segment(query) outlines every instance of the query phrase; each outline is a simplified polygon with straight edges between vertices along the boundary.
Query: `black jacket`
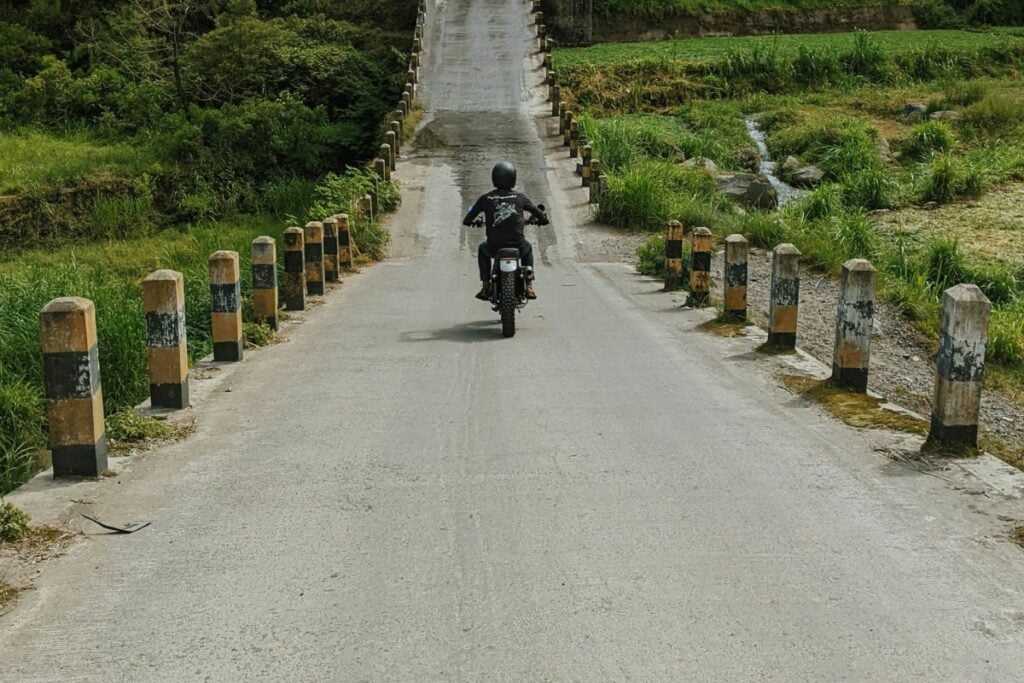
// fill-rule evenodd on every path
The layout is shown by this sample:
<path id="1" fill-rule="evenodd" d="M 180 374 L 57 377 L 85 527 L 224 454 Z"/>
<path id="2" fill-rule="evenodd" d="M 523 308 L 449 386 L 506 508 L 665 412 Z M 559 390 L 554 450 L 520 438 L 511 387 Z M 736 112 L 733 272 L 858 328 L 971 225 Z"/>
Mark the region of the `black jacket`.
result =
<path id="1" fill-rule="evenodd" d="M 463 225 L 469 226 L 480 213 L 484 214 L 486 222 L 486 234 L 488 243 L 498 248 L 520 246 L 525 240 L 525 221 L 524 212 L 528 212 L 542 224 L 547 224 L 547 218 L 524 194 L 511 190 L 495 189 L 481 196 L 475 203 L 463 221 Z"/>

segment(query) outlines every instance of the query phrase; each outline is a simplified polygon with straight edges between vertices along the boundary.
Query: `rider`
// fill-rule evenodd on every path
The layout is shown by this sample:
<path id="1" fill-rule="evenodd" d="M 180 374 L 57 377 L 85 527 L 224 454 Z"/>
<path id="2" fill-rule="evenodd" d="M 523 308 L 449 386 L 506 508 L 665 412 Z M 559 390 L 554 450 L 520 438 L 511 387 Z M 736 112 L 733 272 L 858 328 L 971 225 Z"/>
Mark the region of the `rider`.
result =
<path id="1" fill-rule="evenodd" d="M 537 299 L 533 284 L 533 252 L 531 243 L 525 239 L 525 229 L 524 211 L 530 212 L 540 226 L 549 224 L 547 216 L 532 203 L 525 195 L 514 190 L 517 179 L 517 170 L 513 164 L 507 161 L 496 164 L 492 171 L 492 182 L 496 188 L 480 197 L 471 208 L 462 224 L 469 227 L 482 211 L 486 220 L 486 240 L 479 245 L 478 258 L 482 287 L 475 297 L 485 301 L 490 299 L 492 260 L 500 248 L 518 248 L 526 276 L 525 288 L 527 299 Z"/>

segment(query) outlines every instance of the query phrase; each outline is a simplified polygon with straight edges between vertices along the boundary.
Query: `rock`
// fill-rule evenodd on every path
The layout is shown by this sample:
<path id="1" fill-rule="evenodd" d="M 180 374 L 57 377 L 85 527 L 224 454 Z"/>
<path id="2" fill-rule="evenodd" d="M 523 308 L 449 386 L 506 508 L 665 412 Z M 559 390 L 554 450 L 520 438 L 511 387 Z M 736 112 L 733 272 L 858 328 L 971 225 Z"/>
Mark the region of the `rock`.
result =
<path id="1" fill-rule="evenodd" d="M 800 166 L 800 162 L 798 158 L 791 155 L 786 157 L 781 166 L 781 170 L 789 172 L 796 171 Z"/>
<path id="2" fill-rule="evenodd" d="M 698 168 L 706 171 L 710 173 L 716 173 L 719 171 L 719 167 L 711 160 L 705 157 L 694 157 L 683 162 L 682 166 L 689 168 Z"/>
<path id="3" fill-rule="evenodd" d="M 820 184 L 824 178 L 825 172 L 814 166 L 806 166 L 797 169 L 791 172 L 789 178 L 789 182 L 796 187 L 803 188 L 813 188 Z"/>
<path id="4" fill-rule="evenodd" d="M 759 173 L 761 169 L 762 158 L 759 152 L 753 149 L 747 148 L 740 152 L 738 161 L 741 168 L 748 170 L 755 173 Z"/>
<path id="5" fill-rule="evenodd" d="M 879 136 L 876 142 L 876 151 L 880 159 L 883 163 L 888 164 L 893 162 L 893 156 L 891 148 L 886 138 L 882 136 Z"/>
<path id="6" fill-rule="evenodd" d="M 901 117 L 909 121 L 923 121 L 927 116 L 927 105 L 920 103 L 907 103 L 901 112 Z"/>
<path id="7" fill-rule="evenodd" d="M 760 174 L 746 173 L 720 174 L 716 179 L 719 191 L 739 203 L 758 209 L 775 209 L 778 205 L 778 195 L 766 176 Z"/>
<path id="8" fill-rule="evenodd" d="M 934 121 L 944 121 L 950 123 L 955 123 L 961 120 L 962 116 L 959 112 L 952 110 L 945 110 L 941 111 L 937 111 L 932 113 L 929 118 Z"/>

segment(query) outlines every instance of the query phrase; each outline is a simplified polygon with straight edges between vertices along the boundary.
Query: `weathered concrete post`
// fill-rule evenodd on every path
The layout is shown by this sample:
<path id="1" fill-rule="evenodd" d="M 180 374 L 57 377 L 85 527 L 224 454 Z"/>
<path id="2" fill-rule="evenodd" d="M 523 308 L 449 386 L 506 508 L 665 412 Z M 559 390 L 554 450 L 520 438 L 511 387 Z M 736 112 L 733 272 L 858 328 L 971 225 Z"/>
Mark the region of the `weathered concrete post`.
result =
<path id="1" fill-rule="evenodd" d="M 389 150 L 390 163 L 392 172 L 397 171 L 397 134 L 392 130 L 388 130 L 385 135 L 386 145 L 388 146 Z"/>
<path id="2" fill-rule="evenodd" d="M 552 86 L 551 90 L 552 116 L 560 116 L 561 111 L 564 106 L 561 102 L 560 95 L 560 88 L 557 84 Z"/>
<path id="3" fill-rule="evenodd" d="M 592 146 L 588 144 L 581 147 L 581 160 L 580 167 L 581 183 L 584 188 L 589 186 L 591 172 L 592 150 Z"/>
<path id="4" fill-rule="evenodd" d="M 337 282 L 340 278 L 340 271 L 338 263 L 338 223 L 337 218 L 332 216 L 322 221 L 323 231 L 323 255 L 325 280 L 328 282 Z"/>
<path id="5" fill-rule="evenodd" d="M 350 270 L 353 266 L 353 257 L 351 245 L 350 220 L 348 214 L 340 214 L 337 216 L 338 236 L 338 246 L 339 244 L 338 259 L 339 269 L 343 269 Z"/>
<path id="6" fill-rule="evenodd" d="M 577 158 L 579 153 L 579 126 L 578 122 L 574 120 L 571 124 L 570 129 L 570 134 L 569 157 L 572 159 Z"/>
<path id="7" fill-rule="evenodd" d="M 566 105 L 563 103 L 559 103 L 558 108 L 559 125 L 558 134 L 560 136 L 564 135 L 566 127 Z"/>
<path id="8" fill-rule="evenodd" d="M 796 346 L 799 294 L 800 272 L 799 260 L 801 253 L 792 243 L 779 244 L 773 251 L 769 322 L 768 345 L 792 349 Z"/>
<path id="9" fill-rule="evenodd" d="M 403 123 L 404 123 L 405 118 L 408 111 L 408 106 L 404 100 L 400 100 L 398 104 L 398 108 L 395 113 L 396 119 Z"/>
<path id="10" fill-rule="evenodd" d="M 386 180 L 390 180 L 391 171 L 394 169 L 392 148 L 389 143 L 383 143 L 380 148 L 380 153 L 385 162 L 386 168 Z M 389 131 L 388 135 L 393 135 Z"/>
<path id="11" fill-rule="evenodd" d="M 401 143 L 402 131 L 401 122 L 393 119 L 390 123 L 390 131 L 395 134 L 394 147 L 396 158 L 401 154 Z"/>
<path id="12" fill-rule="evenodd" d="M 544 23 L 544 13 L 541 11 L 535 11 L 534 16 L 535 23 L 538 27 Z"/>
<path id="13" fill-rule="evenodd" d="M 546 24 L 541 24 L 537 26 L 537 36 L 541 44 L 546 39 L 547 31 Z"/>
<path id="14" fill-rule="evenodd" d="M 418 77 L 417 70 L 413 69 L 409 69 L 407 73 L 407 82 L 411 83 L 412 85 L 416 85 L 418 82 Z"/>
<path id="15" fill-rule="evenodd" d="M 398 130 L 400 136 L 404 136 L 405 130 L 405 115 L 403 111 L 404 106 L 404 102 L 400 102 L 399 108 L 394 111 L 392 115 L 393 117 L 393 121 L 397 121 L 399 125 Z"/>
<path id="16" fill-rule="evenodd" d="M 875 299 L 876 269 L 865 259 L 850 259 L 842 267 L 838 304 L 832 373 L 832 382 L 837 386 L 863 393 L 867 391 L 870 354 L 870 342 L 872 330 Z"/>
<path id="17" fill-rule="evenodd" d="M 532 0 L 532 11 L 535 13 L 541 11 L 541 0 Z"/>
<path id="18" fill-rule="evenodd" d="M 690 288 L 688 300 L 689 305 L 704 306 L 709 298 L 710 286 L 711 255 L 713 247 L 713 237 L 711 231 L 705 227 L 695 227 L 692 234 Z"/>
<path id="19" fill-rule="evenodd" d="M 306 290 L 304 240 L 304 232 L 302 228 L 290 227 L 284 231 L 283 237 L 284 243 L 284 259 L 285 281 L 283 289 L 285 305 L 289 311 L 305 310 L 305 294 Z"/>
<path id="20" fill-rule="evenodd" d="M 209 267 L 213 348 L 215 361 L 233 362 L 243 360 L 243 333 L 241 303 L 240 265 L 238 252 L 221 250 L 216 252 L 209 257 Z"/>
<path id="21" fill-rule="evenodd" d="M 546 71 L 546 78 L 548 73 L 553 74 L 552 70 L 553 66 L 553 58 L 551 54 L 547 51 L 542 48 L 543 53 L 544 51 L 543 66 Z M 544 40 L 542 44 L 547 45 L 547 40 Z"/>
<path id="22" fill-rule="evenodd" d="M 747 290 L 749 245 L 747 239 L 739 234 L 731 234 L 725 240 L 725 248 L 723 272 L 724 288 L 724 296 L 723 317 L 732 320 L 745 321 L 747 317 Z"/>
<path id="23" fill-rule="evenodd" d="M 387 147 L 387 158 L 388 164 L 391 168 L 391 172 L 395 170 L 395 165 L 398 160 L 394 153 L 394 131 L 388 130 L 384 135 L 385 142 L 381 146 L 381 154 L 384 154 L 384 147 Z"/>
<path id="24" fill-rule="evenodd" d="M 664 290 L 669 291 L 677 289 L 682 278 L 683 266 L 682 260 L 683 252 L 684 228 L 679 221 L 673 220 L 666 223 L 665 244 L 665 281 Z"/>
<path id="25" fill-rule="evenodd" d="M 602 175 L 601 164 L 600 160 L 592 158 L 590 166 L 590 185 L 589 202 L 593 204 L 599 202 L 600 196 L 600 180 Z"/>
<path id="26" fill-rule="evenodd" d="M 572 126 L 574 121 L 574 112 L 566 110 L 565 115 L 565 126 L 563 132 L 563 146 L 569 147 L 571 143 Z"/>
<path id="27" fill-rule="evenodd" d="M 413 108 L 413 104 L 412 93 L 408 90 L 404 90 L 402 94 L 402 98 L 403 102 L 405 102 L 407 110 L 411 112 Z"/>
<path id="28" fill-rule="evenodd" d="M 359 201 L 359 209 L 366 221 L 370 223 L 374 222 L 375 216 L 373 206 L 372 197 L 368 194 L 362 197 Z"/>
<path id="29" fill-rule="evenodd" d="M 255 322 L 268 325 L 272 330 L 278 330 L 278 316 L 279 302 L 276 247 L 276 241 L 268 236 L 260 236 L 253 240 L 251 247 L 251 262 L 253 313 Z"/>
<path id="30" fill-rule="evenodd" d="M 410 71 L 415 71 L 419 69 L 420 63 L 419 56 L 416 52 L 412 52 L 410 56 Z"/>
<path id="31" fill-rule="evenodd" d="M 311 296 L 323 295 L 325 290 L 324 284 L 325 278 L 325 272 L 323 243 L 324 227 L 322 223 L 317 221 L 311 221 L 304 227 L 306 293 Z"/>
<path id="32" fill-rule="evenodd" d="M 972 284 L 960 284 L 946 290 L 943 295 L 936 379 L 934 393 L 929 442 L 937 446 L 977 447 L 979 413 L 991 304 L 980 288 Z"/>
<path id="33" fill-rule="evenodd" d="M 373 164 L 374 172 L 380 180 L 386 182 L 390 181 L 390 171 L 388 163 L 382 158 L 375 158 Z M 381 149 L 382 157 L 385 150 Z"/>
<path id="34" fill-rule="evenodd" d="M 413 52 L 419 53 L 423 51 L 423 46 L 421 38 L 414 38 L 413 43 Z"/>
<path id="35" fill-rule="evenodd" d="M 378 197 L 376 191 L 372 191 L 364 196 L 364 202 L 367 203 L 368 213 L 371 223 L 378 216 L 379 208 Z"/>
<path id="36" fill-rule="evenodd" d="M 185 307 L 184 278 L 180 272 L 169 270 L 159 270 L 152 273 L 142 281 L 142 293 L 147 331 L 147 358 L 149 371 L 151 407 L 161 409 L 183 409 L 189 406 L 189 369 L 185 320 Z"/>
<path id="37" fill-rule="evenodd" d="M 43 356 L 49 435 L 48 443 L 52 454 L 54 478 L 79 476 L 98 477 L 107 467 L 107 451 L 94 303 L 84 298 L 59 298 L 51 301 L 42 310 L 40 316 L 40 338 Z"/>

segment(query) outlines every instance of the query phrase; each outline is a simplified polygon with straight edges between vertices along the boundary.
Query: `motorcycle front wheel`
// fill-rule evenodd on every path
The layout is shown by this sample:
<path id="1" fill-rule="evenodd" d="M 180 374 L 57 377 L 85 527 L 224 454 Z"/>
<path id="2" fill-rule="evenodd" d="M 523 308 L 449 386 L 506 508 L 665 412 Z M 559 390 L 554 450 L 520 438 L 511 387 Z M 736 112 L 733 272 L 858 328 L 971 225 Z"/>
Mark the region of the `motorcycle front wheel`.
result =
<path id="1" fill-rule="evenodd" d="M 499 306 L 499 311 L 501 316 L 503 336 L 507 338 L 515 335 L 516 290 L 516 279 L 514 273 L 502 273 L 500 277 Z"/>

